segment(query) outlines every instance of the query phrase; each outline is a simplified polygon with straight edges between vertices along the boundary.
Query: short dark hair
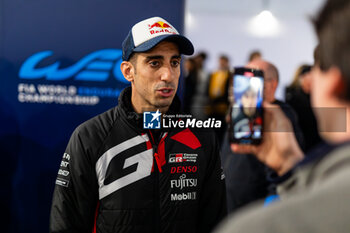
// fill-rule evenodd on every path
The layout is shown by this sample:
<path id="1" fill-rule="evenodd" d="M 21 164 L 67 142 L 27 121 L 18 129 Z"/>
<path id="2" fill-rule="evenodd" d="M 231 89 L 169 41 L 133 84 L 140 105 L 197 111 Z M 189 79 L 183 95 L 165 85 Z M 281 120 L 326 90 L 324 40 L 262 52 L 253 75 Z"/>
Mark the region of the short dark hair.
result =
<path id="1" fill-rule="evenodd" d="M 320 12 L 318 16 L 314 21 L 315 28 L 319 39 L 319 44 L 317 50 L 317 62 L 321 70 L 325 71 L 334 66 L 339 68 L 344 78 L 346 85 L 344 96 L 347 100 L 350 100 L 350 65 L 349 67 L 350 56 L 350 0 L 328 0 Z"/>
<path id="2" fill-rule="evenodd" d="M 224 60 L 228 62 L 229 60 L 228 56 L 224 54 L 221 54 L 219 58 Z"/>
<path id="3" fill-rule="evenodd" d="M 277 67 L 271 63 L 269 63 L 269 61 L 267 66 L 265 75 L 269 74 L 274 79 L 278 82 L 279 82 L 279 73 Z"/>
<path id="4" fill-rule="evenodd" d="M 204 60 L 206 60 L 208 56 L 206 52 L 202 51 L 200 52 L 195 56 L 200 57 Z"/>
<path id="5" fill-rule="evenodd" d="M 254 50 L 249 54 L 249 58 L 248 61 L 251 61 L 258 57 L 260 58 L 262 56 L 260 51 L 258 50 Z"/>
<path id="6" fill-rule="evenodd" d="M 302 75 L 304 75 L 310 72 L 312 68 L 312 66 L 304 64 L 303 66 L 302 64 L 300 71 L 300 76 L 298 77 L 305 77 Z"/>

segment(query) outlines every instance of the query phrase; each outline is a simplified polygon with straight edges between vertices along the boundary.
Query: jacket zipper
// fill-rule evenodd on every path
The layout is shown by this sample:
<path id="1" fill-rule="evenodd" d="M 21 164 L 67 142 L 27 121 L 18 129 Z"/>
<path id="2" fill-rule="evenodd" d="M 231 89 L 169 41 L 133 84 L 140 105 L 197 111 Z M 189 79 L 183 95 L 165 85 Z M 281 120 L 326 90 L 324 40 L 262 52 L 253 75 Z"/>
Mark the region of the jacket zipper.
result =
<path id="1" fill-rule="evenodd" d="M 158 151 L 158 145 L 156 144 L 151 131 L 149 131 L 149 133 L 151 140 L 152 146 L 154 153 L 154 157 L 156 162 L 154 166 L 155 181 L 154 190 L 155 196 L 154 194 L 155 204 L 155 208 L 154 206 L 155 212 L 155 231 L 156 233 L 160 233 L 161 232 L 161 228 L 160 226 L 161 222 L 160 209 L 160 199 L 159 180 L 159 173 L 163 172 L 162 171 L 161 164 Z M 159 142 L 159 144 L 163 141 L 165 137 L 163 139 L 162 134 L 160 136 L 162 137 Z M 155 166 L 158 168 L 157 170 L 155 167 Z"/>
<path id="2" fill-rule="evenodd" d="M 162 168 L 161 167 L 160 160 L 158 152 L 155 152 L 154 155 L 157 165 L 159 172 L 162 173 Z"/>
<path id="3" fill-rule="evenodd" d="M 162 166 L 159 155 L 158 146 L 159 144 L 163 143 L 164 139 L 165 141 L 166 136 L 163 135 L 165 134 L 162 134 L 160 135 L 161 139 L 159 141 L 158 145 L 156 144 L 154 140 L 153 135 L 150 130 L 150 132 L 149 133 L 151 137 L 151 142 L 154 153 L 154 157 L 158 168 L 159 173 L 162 173 Z"/>

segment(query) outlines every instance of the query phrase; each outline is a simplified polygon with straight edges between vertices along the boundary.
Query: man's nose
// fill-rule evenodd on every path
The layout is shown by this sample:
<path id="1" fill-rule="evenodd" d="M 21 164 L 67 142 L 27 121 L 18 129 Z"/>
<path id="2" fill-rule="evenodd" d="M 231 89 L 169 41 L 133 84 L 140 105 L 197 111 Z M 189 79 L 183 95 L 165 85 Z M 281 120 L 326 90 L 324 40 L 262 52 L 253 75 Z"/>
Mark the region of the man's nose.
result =
<path id="1" fill-rule="evenodd" d="M 164 81 L 168 82 L 172 80 L 174 75 L 174 71 L 172 67 L 169 64 L 168 66 L 164 66 L 161 71 L 161 80 Z"/>

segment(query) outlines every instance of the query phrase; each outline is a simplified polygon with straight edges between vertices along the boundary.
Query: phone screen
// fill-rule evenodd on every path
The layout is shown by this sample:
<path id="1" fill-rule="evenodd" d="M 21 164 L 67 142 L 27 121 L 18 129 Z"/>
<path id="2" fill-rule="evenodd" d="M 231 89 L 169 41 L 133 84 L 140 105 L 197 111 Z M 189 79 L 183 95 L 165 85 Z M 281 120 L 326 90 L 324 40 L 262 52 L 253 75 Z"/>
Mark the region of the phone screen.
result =
<path id="1" fill-rule="evenodd" d="M 231 142 L 246 144 L 258 144 L 262 141 L 263 123 L 263 109 L 262 105 L 263 101 L 263 91 L 264 83 L 263 72 L 260 70 L 244 68 L 236 68 L 233 77 L 233 103 L 231 107 L 230 118 L 231 118 L 230 127 L 230 136 Z"/>

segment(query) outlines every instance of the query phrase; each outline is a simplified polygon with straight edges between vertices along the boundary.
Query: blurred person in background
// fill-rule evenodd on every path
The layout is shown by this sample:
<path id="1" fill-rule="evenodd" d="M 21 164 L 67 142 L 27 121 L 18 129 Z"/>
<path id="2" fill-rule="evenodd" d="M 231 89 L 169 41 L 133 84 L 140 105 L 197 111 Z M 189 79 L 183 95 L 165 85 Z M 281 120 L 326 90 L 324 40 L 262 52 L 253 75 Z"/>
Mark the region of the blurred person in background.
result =
<path id="1" fill-rule="evenodd" d="M 306 152 L 321 142 L 321 138 L 318 131 L 317 124 L 315 116 L 311 107 L 310 99 L 311 83 L 311 72 L 312 66 L 304 64 L 297 69 L 292 82 L 286 89 L 285 98 L 286 102 L 294 109 L 298 117 L 299 124 L 305 140 L 304 152 Z"/>
<path id="2" fill-rule="evenodd" d="M 260 51 L 258 50 L 253 50 L 249 55 L 248 62 L 253 62 L 251 61 L 262 59 L 262 55 Z"/>
<path id="3" fill-rule="evenodd" d="M 206 52 L 202 51 L 195 55 L 194 58 L 197 68 L 197 80 L 196 87 L 194 91 L 193 99 L 192 103 L 191 112 L 193 116 L 199 119 L 205 119 L 207 118 L 206 109 L 208 102 L 207 90 L 208 86 L 209 74 L 205 69 L 205 62 L 208 56 Z"/>
<path id="4" fill-rule="evenodd" d="M 191 108 L 193 104 L 193 96 L 194 96 L 197 83 L 198 75 L 198 69 L 195 61 L 194 58 L 186 58 L 184 62 L 184 71 L 185 75 L 184 82 L 184 92 L 183 105 L 183 109 L 185 113 L 191 113 Z"/>
<path id="5" fill-rule="evenodd" d="M 221 120 L 222 124 L 221 128 L 216 128 L 215 131 L 218 137 L 220 144 L 222 143 L 223 137 L 226 130 L 227 126 L 225 119 L 228 109 L 229 104 L 228 99 L 228 89 L 229 81 L 231 77 L 230 66 L 230 62 L 228 56 L 223 54 L 219 56 L 218 65 L 219 65 L 218 69 L 211 74 L 209 79 L 208 92 L 208 96 L 209 100 L 207 110 L 207 114 L 209 118 L 214 118 L 218 120 Z"/>

